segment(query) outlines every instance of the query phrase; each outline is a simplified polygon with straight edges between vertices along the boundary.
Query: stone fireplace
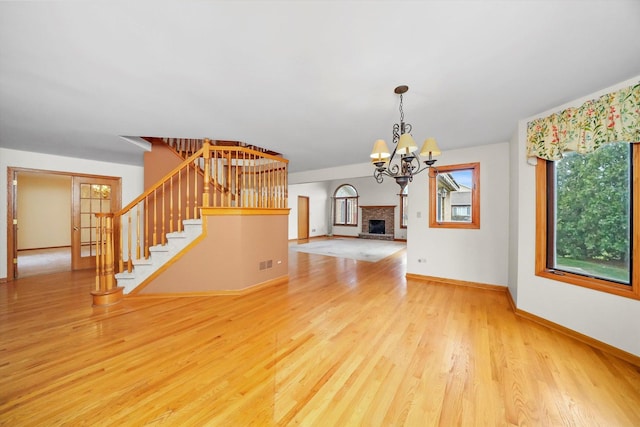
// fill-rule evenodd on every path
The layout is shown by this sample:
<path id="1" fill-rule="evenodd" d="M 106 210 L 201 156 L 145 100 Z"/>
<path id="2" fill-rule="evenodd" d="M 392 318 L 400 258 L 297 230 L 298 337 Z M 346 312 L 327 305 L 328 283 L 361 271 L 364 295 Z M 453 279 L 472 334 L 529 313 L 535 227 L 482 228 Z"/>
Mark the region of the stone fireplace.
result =
<path id="1" fill-rule="evenodd" d="M 395 230 L 395 210 L 396 206 L 392 205 L 384 205 L 382 206 L 359 206 L 362 210 L 362 228 L 359 237 L 369 239 L 394 240 Z"/>

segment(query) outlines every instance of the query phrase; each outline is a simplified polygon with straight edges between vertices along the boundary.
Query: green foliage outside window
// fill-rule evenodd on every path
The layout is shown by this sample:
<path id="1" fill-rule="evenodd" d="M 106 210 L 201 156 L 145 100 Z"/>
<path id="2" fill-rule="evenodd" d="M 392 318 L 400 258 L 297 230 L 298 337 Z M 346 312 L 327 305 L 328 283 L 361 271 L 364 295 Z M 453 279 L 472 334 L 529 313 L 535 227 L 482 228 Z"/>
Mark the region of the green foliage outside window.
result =
<path id="1" fill-rule="evenodd" d="M 587 155 L 572 153 L 565 153 L 565 157 L 556 163 L 555 251 L 557 264 L 572 269 L 584 270 L 586 274 L 629 282 L 630 237 L 630 201 L 631 197 L 630 182 L 630 143 L 610 143 Z"/>

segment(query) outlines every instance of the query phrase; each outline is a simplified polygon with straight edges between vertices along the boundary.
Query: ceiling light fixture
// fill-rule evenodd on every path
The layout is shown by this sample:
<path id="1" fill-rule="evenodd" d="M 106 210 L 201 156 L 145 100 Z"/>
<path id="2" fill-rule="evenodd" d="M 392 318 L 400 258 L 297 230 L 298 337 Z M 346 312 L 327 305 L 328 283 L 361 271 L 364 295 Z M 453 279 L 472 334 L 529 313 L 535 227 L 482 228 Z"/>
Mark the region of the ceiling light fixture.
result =
<path id="1" fill-rule="evenodd" d="M 403 191 L 407 184 L 413 180 L 413 176 L 433 167 L 436 161 L 433 157 L 442 154 L 434 138 L 430 137 L 425 140 L 419 152 L 416 144 L 410 133 L 412 129 L 411 124 L 404 122 L 403 101 L 403 94 L 408 91 L 408 86 L 403 85 L 395 88 L 394 92 L 400 95 L 400 124 L 396 123 L 393 126 L 393 137 L 394 151 L 390 153 L 385 141 L 381 139 L 376 140 L 370 156 L 372 162 L 375 167 L 374 177 L 378 183 L 382 183 L 385 176 L 394 178 Z M 420 156 L 427 158 L 422 166 Z"/>

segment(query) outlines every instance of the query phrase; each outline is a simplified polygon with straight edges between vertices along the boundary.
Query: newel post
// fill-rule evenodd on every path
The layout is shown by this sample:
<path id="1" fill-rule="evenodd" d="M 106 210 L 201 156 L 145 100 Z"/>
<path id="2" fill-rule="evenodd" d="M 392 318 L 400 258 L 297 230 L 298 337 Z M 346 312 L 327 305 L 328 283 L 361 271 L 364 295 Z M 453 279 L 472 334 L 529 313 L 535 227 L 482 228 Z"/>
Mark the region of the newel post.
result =
<path id="1" fill-rule="evenodd" d="M 211 170 L 210 159 L 211 155 L 210 150 L 211 145 L 209 139 L 204 139 L 203 146 L 204 168 L 203 191 L 203 196 L 202 201 L 203 207 L 210 207 L 210 192 Z"/>
<path id="2" fill-rule="evenodd" d="M 106 306 L 114 304 L 122 300 L 123 296 L 123 287 L 117 287 L 114 275 L 114 213 L 96 213 L 96 278 L 95 289 L 91 292 L 94 306 Z"/>

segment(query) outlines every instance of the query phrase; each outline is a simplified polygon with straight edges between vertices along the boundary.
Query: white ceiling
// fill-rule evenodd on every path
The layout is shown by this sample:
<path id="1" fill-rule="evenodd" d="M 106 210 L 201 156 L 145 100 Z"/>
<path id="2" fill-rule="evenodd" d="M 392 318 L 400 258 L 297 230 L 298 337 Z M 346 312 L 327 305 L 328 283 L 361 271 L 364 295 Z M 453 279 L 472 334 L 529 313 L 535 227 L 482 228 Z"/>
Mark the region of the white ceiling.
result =
<path id="1" fill-rule="evenodd" d="M 290 172 L 366 162 L 375 138 L 391 139 L 391 126 L 399 120 L 399 99 L 392 89 L 404 83 L 411 89 L 404 96 L 405 121 L 413 125 L 413 135 L 419 144 L 426 136 L 435 136 L 442 150 L 507 141 L 513 134 L 519 120 L 640 74 L 640 1 L 601 0 L 469 1 L 141 1 L 0 2 L 0 147 L 141 165 L 142 149 L 118 136 L 164 136 L 239 140 L 283 153 L 290 160 Z"/>

